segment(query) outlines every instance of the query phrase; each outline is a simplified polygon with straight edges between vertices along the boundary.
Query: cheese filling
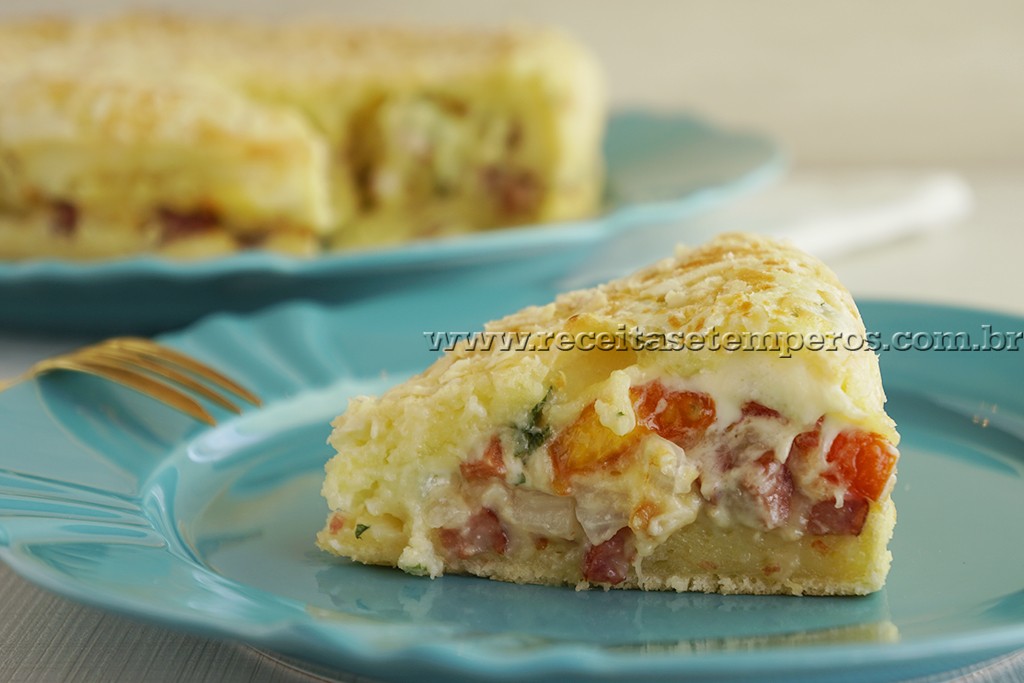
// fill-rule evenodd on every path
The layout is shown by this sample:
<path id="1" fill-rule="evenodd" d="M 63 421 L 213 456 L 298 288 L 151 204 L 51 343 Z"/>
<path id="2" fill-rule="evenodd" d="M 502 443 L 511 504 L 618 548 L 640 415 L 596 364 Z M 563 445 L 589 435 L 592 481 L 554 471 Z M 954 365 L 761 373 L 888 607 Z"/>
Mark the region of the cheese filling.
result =
<path id="1" fill-rule="evenodd" d="M 810 423 L 792 420 L 769 406 L 752 401 L 718 412 L 712 395 L 654 381 L 628 387 L 629 405 L 599 400 L 587 404 L 571 422 L 556 429 L 547 422 L 551 393 L 516 425 L 499 429 L 460 465 L 458 472 L 425 495 L 426 522 L 442 556 L 464 560 L 483 553 L 514 554 L 560 542 L 579 551 L 585 581 L 614 584 L 623 581 L 630 565 L 642 576 L 642 561 L 676 531 L 694 522 L 702 510 L 721 527 L 742 526 L 796 540 L 806 535 L 859 535 L 872 502 L 882 499 L 892 485 L 896 451 L 885 439 L 825 415 Z"/>

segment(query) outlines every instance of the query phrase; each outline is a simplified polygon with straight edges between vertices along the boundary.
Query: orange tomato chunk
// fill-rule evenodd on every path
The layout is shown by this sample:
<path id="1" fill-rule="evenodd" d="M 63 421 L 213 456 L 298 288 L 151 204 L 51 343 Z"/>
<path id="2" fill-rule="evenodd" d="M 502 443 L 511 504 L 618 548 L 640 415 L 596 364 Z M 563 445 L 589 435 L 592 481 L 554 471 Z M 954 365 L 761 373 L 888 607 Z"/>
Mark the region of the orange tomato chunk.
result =
<path id="1" fill-rule="evenodd" d="M 602 424 L 593 403 L 586 406 L 576 420 L 557 435 L 550 444 L 549 451 L 555 475 L 554 486 L 557 493 L 565 494 L 571 490 L 570 479 L 575 475 L 600 469 L 613 470 L 633 454 L 644 438 L 654 433 L 686 449 L 695 445 L 715 419 L 715 408 L 713 400 L 705 394 L 685 391 L 681 392 L 668 391 L 661 382 L 655 381 L 642 386 L 630 388 L 630 394 L 637 421 L 636 428 L 620 437 Z"/>
<path id="2" fill-rule="evenodd" d="M 646 428 L 639 426 L 623 436 L 617 435 L 602 424 L 593 403 L 585 407 L 578 418 L 558 434 L 548 447 L 555 475 L 553 484 L 557 493 L 566 494 L 571 490 L 570 479 L 575 475 L 604 468 L 612 468 L 619 460 L 632 453 L 643 437 L 650 432 Z"/>
<path id="3" fill-rule="evenodd" d="M 833 465 L 841 480 L 846 482 L 851 491 L 876 501 L 882 496 L 896 464 L 898 453 L 890 443 L 880 435 L 859 430 L 843 430 L 835 437 L 826 456 L 826 460 Z"/>
<path id="4" fill-rule="evenodd" d="M 705 431 L 715 420 L 716 413 L 714 401 L 706 394 L 688 391 L 669 391 L 657 380 L 641 387 L 634 387 L 631 392 L 638 422 L 662 437 L 684 448 L 691 448 L 702 438 Z"/>
<path id="5" fill-rule="evenodd" d="M 487 480 L 488 479 L 505 477 L 507 470 L 504 462 L 502 445 L 499 438 L 495 434 L 491 439 L 487 447 L 481 457 L 477 459 L 460 463 L 460 471 L 464 480 L 470 482 Z"/>

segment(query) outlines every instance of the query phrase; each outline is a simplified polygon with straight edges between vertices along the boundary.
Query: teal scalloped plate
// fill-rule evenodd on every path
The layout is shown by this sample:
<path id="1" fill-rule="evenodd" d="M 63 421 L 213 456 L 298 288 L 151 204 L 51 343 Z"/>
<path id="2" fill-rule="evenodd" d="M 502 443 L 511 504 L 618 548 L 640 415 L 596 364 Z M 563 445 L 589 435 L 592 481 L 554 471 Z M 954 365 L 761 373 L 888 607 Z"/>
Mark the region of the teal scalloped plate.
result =
<path id="1" fill-rule="evenodd" d="M 6 329 L 115 333 L 148 333 L 175 328 L 214 311 L 248 311 L 295 298 L 337 303 L 408 286 L 419 286 L 487 270 L 489 278 L 514 282 L 563 272 L 582 262 L 590 251 L 614 236 L 682 220 L 714 208 L 775 178 L 785 165 L 773 141 L 751 132 L 724 130 L 689 114 L 622 112 L 612 116 L 605 142 L 608 176 L 605 211 L 593 220 L 496 230 L 468 236 L 419 242 L 395 248 L 329 254 L 309 260 L 256 251 L 205 261 L 184 262 L 148 257 L 89 263 L 60 261 L 0 262 L 0 324 Z"/>
<path id="2" fill-rule="evenodd" d="M 482 284 L 475 288 L 412 292 L 331 308 L 308 303 L 288 304 L 251 317 L 217 316 L 165 340 L 235 375 L 266 398 L 266 404 L 209 429 L 144 398 L 93 378 L 56 374 L 0 394 L 0 557 L 27 579 L 65 596 L 175 628 L 247 642 L 328 671 L 349 672 L 391 681 L 746 680 L 894 680 L 960 666 L 1024 646 L 1024 548 L 1017 528 L 1024 513 L 1024 368 L 1017 353 L 886 352 L 881 355 L 891 411 L 903 432 L 893 570 L 884 591 L 864 598 L 807 598 L 594 591 L 511 585 L 456 575 L 433 580 L 335 559 L 314 549 L 312 540 L 327 512 L 318 494 L 330 420 L 353 394 L 379 391 L 431 362 L 425 330 L 475 330 L 483 320 L 550 297 L 542 288 L 511 289 Z M 953 330 L 982 335 L 985 323 L 1004 331 L 1024 330 L 1024 319 L 944 307 L 870 302 L 862 306 L 869 328 L 880 332 Z"/>

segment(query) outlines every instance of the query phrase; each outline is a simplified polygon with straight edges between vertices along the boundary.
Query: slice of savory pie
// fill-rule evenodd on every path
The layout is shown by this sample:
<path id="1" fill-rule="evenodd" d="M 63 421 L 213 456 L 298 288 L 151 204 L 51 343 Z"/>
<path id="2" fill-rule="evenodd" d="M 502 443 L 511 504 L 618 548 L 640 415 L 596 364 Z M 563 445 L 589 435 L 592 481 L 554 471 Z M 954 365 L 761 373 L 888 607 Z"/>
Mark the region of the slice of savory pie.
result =
<path id="1" fill-rule="evenodd" d="M 865 329 L 851 296 L 821 262 L 789 246 L 754 236 L 728 235 L 597 288 L 564 294 L 548 306 L 532 307 L 487 325 L 484 337 L 462 342 L 422 373 L 377 398 L 357 397 L 335 422 L 330 442 L 339 453 L 327 464 L 323 493 L 332 511 L 317 540 L 320 548 L 366 563 L 389 565 L 432 576 L 455 571 L 516 582 L 731 593 L 866 594 L 882 587 L 891 561 L 887 546 L 896 518 L 890 492 L 894 483 L 898 436 L 886 412 L 876 355 L 865 346 Z"/>
<path id="2" fill-rule="evenodd" d="M 538 28 L 475 30 L 391 28 L 301 24 L 276 25 L 148 16 L 130 16 L 103 20 L 33 20 L 0 24 L 0 258 L 101 258 L 149 251 L 176 257 L 215 255 L 253 246 L 305 255 L 326 248 L 351 248 L 498 227 L 580 218 L 597 210 L 602 183 L 601 152 L 605 108 L 601 74 L 590 53 L 560 32 Z"/>

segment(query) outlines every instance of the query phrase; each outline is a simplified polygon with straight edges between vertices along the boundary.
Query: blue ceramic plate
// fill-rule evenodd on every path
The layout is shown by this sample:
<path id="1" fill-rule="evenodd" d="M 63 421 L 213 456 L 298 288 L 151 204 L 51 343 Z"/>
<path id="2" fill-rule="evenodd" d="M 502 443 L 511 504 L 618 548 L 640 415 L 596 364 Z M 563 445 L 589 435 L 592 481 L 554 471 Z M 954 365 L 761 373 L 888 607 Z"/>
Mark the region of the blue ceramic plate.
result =
<path id="1" fill-rule="evenodd" d="M 86 264 L 62 261 L 0 262 L 0 323 L 4 328 L 105 333 L 148 332 L 176 328 L 212 311 L 249 311 L 288 299 L 303 298 L 335 303 L 410 285 L 418 286 L 485 269 L 491 278 L 521 278 L 520 265 L 528 261 L 532 278 L 566 271 L 582 261 L 591 249 L 617 234 L 684 219 L 712 208 L 775 177 L 784 165 L 773 142 L 757 134 L 723 130 L 690 115 L 624 112 L 612 117 L 605 143 L 608 177 L 605 212 L 594 220 L 506 229 L 462 237 L 419 242 L 396 248 L 332 254 L 312 259 L 300 259 L 263 252 L 251 252 L 214 260 L 179 262 L 149 257 Z"/>
<path id="2" fill-rule="evenodd" d="M 330 420 L 353 394 L 380 391 L 431 361 L 424 330 L 475 330 L 483 320 L 550 296 L 539 288 L 510 291 L 481 286 L 465 291 L 417 292 L 329 309 L 306 303 L 286 305 L 252 317 L 218 316 L 166 341 L 237 376 L 268 400 L 265 406 L 205 428 L 128 391 L 76 374 L 51 376 L 0 395 L 0 557 L 29 580 L 68 597 L 190 631 L 242 640 L 324 668 L 398 681 L 744 680 L 892 680 L 958 666 L 1024 646 L 1024 544 L 1014 541 L 1024 508 L 1024 368 L 1016 352 L 883 352 L 882 357 L 891 410 L 904 436 L 896 496 L 900 519 L 892 546 L 895 562 L 885 591 L 865 598 L 802 598 L 593 591 L 505 584 L 467 577 L 415 578 L 394 570 L 355 565 L 314 550 L 313 539 L 327 512 L 318 494 Z M 1024 320 L 975 311 L 897 303 L 866 303 L 862 308 L 869 327 L 887 336 L 894 331 L 1020 331 Z"/>

